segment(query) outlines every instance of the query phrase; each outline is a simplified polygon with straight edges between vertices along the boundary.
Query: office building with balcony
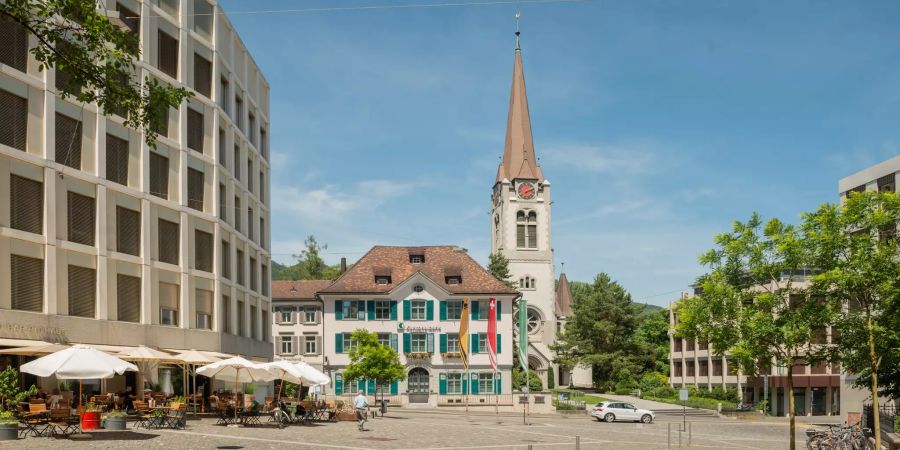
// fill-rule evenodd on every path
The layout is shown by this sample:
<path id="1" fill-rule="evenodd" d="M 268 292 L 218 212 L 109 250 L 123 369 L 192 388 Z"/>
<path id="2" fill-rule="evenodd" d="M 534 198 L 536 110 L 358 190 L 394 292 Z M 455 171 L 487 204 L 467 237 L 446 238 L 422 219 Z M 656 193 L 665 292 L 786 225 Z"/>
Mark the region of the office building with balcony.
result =
<path id="1" fill-rule="evenodd" d="M 0 19 L 0 187 L 0 282 L 0 348 L 50 342 L 87 343 L 112 351 L 140 345 L 176 350 L 196 349 L 217 354 L 240 354 L 260 360 L 271 360 L 269 281 L 269 85 L 224 14 L 213 0 L 103 0 L 97 4 L 139 36 L 142 55 L 135 65 L 135 79 L 152 78 L 169 85 L 188 88 L 194 96 L 166 113 L 155 149 L 147 146 L 143 132 L 126 127 L 122 117 L 56 94 L 66 74 L 52 69 L 41 71 L 30 51 L 38 40 L 12 21 Z M 109 392 L 125 386 L 124 376 L 108 381 Z M 24 358 L 3 356 L 7 362 L 17 366 Z"/>

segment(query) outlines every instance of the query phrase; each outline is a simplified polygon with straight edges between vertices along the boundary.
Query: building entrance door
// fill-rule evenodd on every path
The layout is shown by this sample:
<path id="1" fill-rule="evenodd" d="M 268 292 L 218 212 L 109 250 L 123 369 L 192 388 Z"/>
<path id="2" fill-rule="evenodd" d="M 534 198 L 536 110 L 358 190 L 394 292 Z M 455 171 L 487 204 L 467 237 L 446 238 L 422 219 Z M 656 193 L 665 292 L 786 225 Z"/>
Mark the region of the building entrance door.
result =
<path id="1" fill-rule="evenodd" d="M 410 403 L 427 403 L 430 391 L 429 382 L 429 374 L 424 368 L 415 368 L 409 372 L 408 381 L 408 394 Z"/>

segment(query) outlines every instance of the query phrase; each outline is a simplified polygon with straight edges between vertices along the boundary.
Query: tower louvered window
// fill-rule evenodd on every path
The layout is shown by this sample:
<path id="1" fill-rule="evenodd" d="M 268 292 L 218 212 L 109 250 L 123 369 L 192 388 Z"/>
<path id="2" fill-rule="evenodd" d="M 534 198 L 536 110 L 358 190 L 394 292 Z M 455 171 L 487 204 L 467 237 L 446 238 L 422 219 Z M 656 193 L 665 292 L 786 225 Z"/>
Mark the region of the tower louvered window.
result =
<path id="1" fill-rule="evenodd" d="M 95 199 L 87 196 L 68 191 L 68 239 L 69 241 L 91 246 L 95 245 Z"/>
<path id="2" fill-rule="evenodd" d="M 149 185 L 151 194 L 168 200 L 169 168 L 169 162 L 167 158 L 157 153 L 150 152 Z"/>
<path id="3" fill-rule="evenodd" d="M 95 318 L 96 290 L 96 271 L 94 269 L 70 265 L 68 267 L 68 287 L 69 315 L 74 316 L 91 318 Z"/>
<path id="4" fill-rule="evenodd" d="M 252 145 L 257 146 L 256 137 L 256 118 L 254 113 L 250 112 L 248 115 L 249 120 L 248 121 L 248 139 Z"/>
<path id="5" fill-rule="evenodd" d="M 202 113 L 188 107 L 187 112 L 187 147 L 196 151 L 202 153 L 204 149 L 204 119 Z"/>
<path id="6" fill-rule="evenodd" d="M 129 145 L 128 141 L 107 133 L 106 138 L 106 178 L 111 181 L 127 186 L 128 181 Z"/>
<path id="7" fill-rule="evenodd" d="M 116 251 L 136 256 L 140 256 L 141 222 L 140 212 L 120 206 L 116 206 L 116 234 L 117 244 Z"/>
<path id="8" fill-rule="evenodd" d="M 222 262 L 222 277 L 229 279 L 231 278 L 230 250 L 230 244 L 226 241 L 222 241 L 221 246 L 221 250 L 222 254 L 221 258 Z"/>
<path id="9" fill-rule="evenodd" d="M 38 234 L 42 234 L 43 230 L 43 186 L 42 182 L 33 180 L 13 174 L 10 175 L 10 224 L 11 228 Z"/>
<path id="10" fill-rule="evenodd" d="M 537 216 L 535 212 L 531 211 L 526 214 L 523 210 L 517 213 L 517 247 L 533 249 L 537 248 Z"/>
<path id="11" fill-rule="evenodd" d="M 43 285 L 44 271 L 43 260 L 19 255 L 12 254 L 10 258 L 11 274 L 11 309 L 18 310 L 36 312 L 42 312 L 43 308 Z"/>
<path id="12" fill-rule="evenodd" d="M 194 90 L 208 98 L 211 98 L 211 85 L 212 69 L 210 61 L 195 53 L 194 56 Z"/>
<path id="13" fill-rule="evenodd" d="M 180 243 L 179 224 L 162 219 L 158 219 L 158 255 L 159 261 L 172 264 L 179 264 L 179 247 Z"/>
<path id="14" fill-rule="evenodd" d="M 199 230 L 195 230 L 195 269 L 208 272 L 212 272 L 213 258 L 213 250 L 212 246 L 213 238 L 212 234 Z"/>
<path id="15" fill-rule="evenodd" d="M 202 211 L 204 206 L 204 173 L 192 168 L 188 168 L 188 207 L 201 211 Z"/>
<path id="16" fill-rule="evenodd" d="M 177 79 L 178 65 L 178 40 L 161 30 L 158 30 L 158 68 L 171 77 Z"/>
<path id="17" fill-rule="evenodd" d="M 4 16 L 0 18 L 0 42 L 4 43 L 0 48 L 0 63 L 10 66 L 22 72 L 26 72 L 27 68 L 28 44 L 28 34 L 26 30 L 23 26 L 16 22 Z"/>
<path id="18" fill-rule="evenodd" d="M 82 141 L 82 127 L 80 121 L 57 112 L 55 115 L 55 162 L 77 169 L 81 169 L 81 165 L 82 157 L 81 153 Z"/>
<path id="19" fill-rule="evenodd" d="M 11 93 L 7 91 L 0 89 L 0 144 L 6 145 L 24 151 L 26 150 L 27 125 L 28 111 L 28 103 L 27 99 Z M 0 48 L 6 48 L 4 43 Z"/>
<path id="20" fill-rule="evenodd" d="M 117 274 L 117 320 L 129 322 L 140 322 L 141 290 L 141 278 L 122 274 Z"/>

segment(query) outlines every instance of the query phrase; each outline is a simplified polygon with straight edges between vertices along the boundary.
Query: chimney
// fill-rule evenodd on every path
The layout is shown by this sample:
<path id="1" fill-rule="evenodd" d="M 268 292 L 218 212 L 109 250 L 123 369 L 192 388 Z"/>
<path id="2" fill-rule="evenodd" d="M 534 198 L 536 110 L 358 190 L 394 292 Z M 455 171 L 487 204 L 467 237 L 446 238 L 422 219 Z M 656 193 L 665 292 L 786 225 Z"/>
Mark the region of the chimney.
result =
<path id="1" fill-rule="evenodd" d="M 346 272 L 347 268 L 347 262 L 346 257 L 342 257 L 341 259 L 340 266 L 340 273 L 342 274 Z"/>

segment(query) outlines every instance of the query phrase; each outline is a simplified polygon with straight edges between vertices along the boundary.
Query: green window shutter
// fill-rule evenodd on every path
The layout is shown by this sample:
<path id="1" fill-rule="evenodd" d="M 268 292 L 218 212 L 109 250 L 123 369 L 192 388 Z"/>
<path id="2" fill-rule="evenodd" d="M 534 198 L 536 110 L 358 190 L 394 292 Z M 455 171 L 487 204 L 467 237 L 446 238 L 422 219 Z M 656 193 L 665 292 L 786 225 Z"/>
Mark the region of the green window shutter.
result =
<path id="1" fill-rule="evenodd" d="M 478 379 L 478 374 L 476 373 L 472 373 L 470 383 L 471 381 L 471 390 L 472 394 L 478 394 L 479 392 Z"/>
<path id="2" fill-rule="evenodd" d="M 501 378 L 501 372 L 498 371 L 495 375 L 494 380 L 494 393 L 497 394 L 501 394 L 502 387 Z M 498 346 L 499 348 L 499 343 Z"/>
<path id="3" fill-rule="evenodd" d="M 496 300 L 496 316 L 497 322 L 501 320 L 502 303 L 500 300 Z M 498 346 L 499 348 L 499 343 Z"/>
<path id="4" fill-rule="evenodd" d="M 361 391 L 366 392 L 366 385 L 365 380 L 361 379 L 358 379 L 356 385 L 357 383 L 357 391 Z"/>
<path id="5" fill-rule="evenodd" d="M 443 355 L 443 353 L 447 353 L 448 349 L 447 348 L 447 335 L 442 333 L 441 335 L 440 333 L 440 351 Z"/>
<path id="6" fill-rule="evenodd" d="M 475 300 L 470 302 L 470 315 L 472 320 L 480 320 L 479 313 L 479 301 Z"/>
<path id="7" fill-rule="evenodd" d="M 368 380 L 366 393 L 371 394 L 375 394 L 376 392 L 376 381 L 374 380 Z"/>
<path id="8" fill-rule="evenodd" d="M 338 333 L 334 336 L 336 336 L 335 345 L 335 352 L 338 353 L 343 353 L 343 333 Z"/>
<path id="9" fill-rule="evenodd" d="M 442 299 L 439 303 L 440 312 L 439 313 L 439 320 L 444 321 L 448 320 L 447 319 L 447 301 Z"/>
<path id="10" fill-rule="evenodd" d="M 501 334 L 497 333 L 499 334 L 496 334 L 496 354 L 500 354 L 502 350 L 502 343 Z"/>
<path id="11" fill-rule="evenodd" d="M 342 395 L 343 393 L 343 382 L 341 374 L 337 374 L 336 373 L 334 382 L 335 384 L 335 394 L 338 395 Z"/>
<path id="12" fill-rule="evenodd" d="M 407 321 L 410 320 L 411 314 L 411 305 L 409 300 L 403 300 L 403 320 Z"/>
<path id="13" fill-rule="evenodd" d="M 461 378 L 462 392 L 464 394 L 468 394 L 469 390 L 469 384 L 467 379 L 466 378 L 465 374 L 463 374 Z"/>
<path id="14" fill-rule="evenodd" d="M 398 351 L 398 338 L 396 333 L 391 333 L 390 338 L 390 346 L 394 351 Z"/>
<path id="15" fill-rule="evenodd" d="M 434 302 L 433 300 L 429 300 L 427 301 L 426 310 L 426 320 L 434 320 Z"/>
<path id="16" fill-rule="evenodd" d="M 473 333 L 472 332 L 470 342 L 471 340 L 471 345 L 470 354 L 476 354 L 478 353 L 479 345 L 479 334 L 477 333 Z"/>
<path id="17" fill-rule="evenodd" d="M 390 386 L 390 394 L 393 395 L 397 395 L 398 393 L 398 381 L 396 380 L 392 380 Z"/>
<path id="18" fill-rule="evenodd" d="M 443 395 L 447 394 L 447 377 L 446 373 L 441 373 L 439 376 L 439 394 Z"/>
<path id="19" fill-rule="evenodd" d="M 403 333 L 403 350 L 406 354 L 407 353 L 411 351 L 411 337 L 410 333 Z"/>
<path id="20" fill-rule="evenodd" d="M 397 320 L 397 301 L 390 301 L 390 320 L 395 321 Z"/>
<path id="21" fill-rule="evenodd" d="M 343 320 L 343 302 L 340 300 L 336 300 L 335 303 L 335 320 Z"/>
<path id="22" fill-rule="evenodd" d="M 367 302 L 366 300 L 367 318 L 369 320 L 375 320 L 375 301 L 373 300 L 368 300 Z"/>

